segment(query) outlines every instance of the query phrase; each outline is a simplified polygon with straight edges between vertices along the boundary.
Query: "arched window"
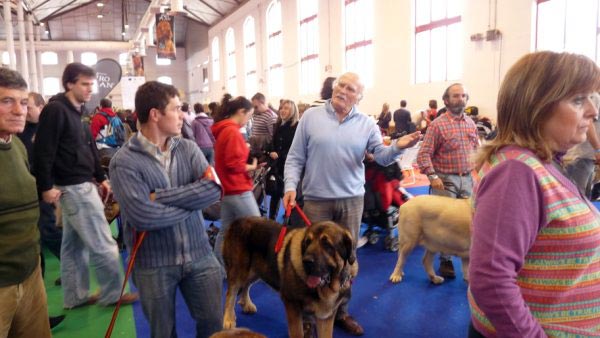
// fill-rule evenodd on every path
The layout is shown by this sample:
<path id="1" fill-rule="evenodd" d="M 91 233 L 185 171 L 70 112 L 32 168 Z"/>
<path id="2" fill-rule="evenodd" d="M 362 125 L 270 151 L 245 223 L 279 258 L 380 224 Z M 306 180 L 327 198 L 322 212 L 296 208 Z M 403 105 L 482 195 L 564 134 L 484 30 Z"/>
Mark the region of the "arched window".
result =
<path id="1" fill-rule="evenodd" d="M 161 76 L 157 78 L 157 81 L 162 83 L 172 85 L 172 78 L 168 76 Z"/>
<path id="2" fill-rule="evenodd" d="M 57 65 L 58 63 L 58 57 L 57 53 L 53 52 L 43 52 L 41 55 L 41 61 L 42 65 Z"/>
<path id="3" fill-rule="evenodd" d="M 43 95 L 47 97 L 53 96 L 61 91 L 60 82 L 59 78 L 55 77 L 45 77 L 43 80 Z"/>
<path id="4" fill-rule="evenodd" d="M 212 77 L 213 81 L 219 81 L 220 79 L 220 64 L 219 39 L 216 37 L 214 37 L 211 45 L 212 65 Z"/>
<path id="5" fill-rule="evenodd" d="M 344 8 L 345 12 L 345 53 L 346 71 L 351 71 L 360 75 L 363 83 L 366 87 L 372 86 L 373 82 L 373 0 L 345 0 L 345 4 Z"/>
<path id="6" fill-rule="evenodd" d="M 456 80 L 462 77 L 463 50 L 462 45 L 463 34 L 461 17 L 462 9 L 462 0 L 414 0 L 415 12 L 415 83 L 424 83 L 440 81 Z"/>
<path id="7" fill-rule="evenodd" d="M 92 66 L 96 64 L 97 62 L 97 54 L 93 52 L 83 52 L 81 55 L 81 63 L 88 66 Z"/>
<path id="8" fill-rule="evenodd" d="M 2 64 L 7 65 L 10 63 L 10 59 L 9 54 L 7 51 L 3 51 L 2 54 Z"/>
<path id="9" fill-rule="evenodd" d="M 172 64 L 171 59 L 163 58 L 158 58 L 158 55 L 156 58 L 156 65 L 161 66 L 168 66 Z"/>
<path id="10" fill-rule="evenodd" d="M 248 98 L 249 97 L 253 96 L 257 91 L 256 49 L 255 36 L 255 19 L 251 16 L 249 16 L 245 19 L 243 27 L 244 49 L 245 85 L 245 92 Z"/>
<path id="11" fill-rule="evenodd" d="M 560 52 L 566 51 L 585 55 L 596 61 L 596 63 L 600 63 L 600 22 L 600 0 L 583 0 L 577 1 L 555 0 L 537 0 L 536 41 L 536 50 L 550 50 Z"/>
<path id="12" fill-rule="evenodd" d="M 233 28 L 230 27 L 227 31 L 225 37 L 225 43 L 227 62 L 227 91 L 231 94 L 235 96 L 237 93 L 236 65 L 235 44 L 235 38 Z"/>
<path id="13" fill-rule="evenodd" d="M 268 76 L 269 94 L 273 96 L 283 96 L 283 71 L 282 48 L 282 33 L 281 10 L 281 4 L 280 0 L 273 0 L 267 8 L 266 16 L 267 36 L 268 37 L 267 46 Z"/>
<path id="14" fill-rule="evenodd" d="M 319 80 L 320 76 L 319 71 L 320 67 L 319 60 L 319 37 L 318 16 L 318 0 L 304 0 L 298 2 L 299 24 L 299 39 L 300 61 L 300 94 L 308 94 L 317 93 L 319 89 Z"/>

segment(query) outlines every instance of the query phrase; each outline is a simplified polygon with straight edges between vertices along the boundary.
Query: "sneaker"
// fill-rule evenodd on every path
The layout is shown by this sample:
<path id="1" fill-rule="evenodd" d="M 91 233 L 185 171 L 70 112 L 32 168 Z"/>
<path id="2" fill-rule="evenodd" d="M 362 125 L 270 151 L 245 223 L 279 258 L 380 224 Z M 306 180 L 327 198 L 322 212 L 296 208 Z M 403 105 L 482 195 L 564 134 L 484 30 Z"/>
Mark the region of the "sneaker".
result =
<path id="1" fill-rule="evenodd" d="M 88 297 L 87 301 L 84 302 L 80 304 L 70 307 L 65 307 L 65 309 L 69 309 L 68 310 L 82 307 L 90 305 L 93 305 L 97 303 L 99 299 L 99 294 L 97 293 Z"/>
<path id="2" fill-rule="evenodd" d="M 451 278 L 451 279 L 456 277 L 452 261 L 450 260 L 441 260 L 440 263 L 439 272 L 440 276 L 444 277 L 445 278 Z"/>
<path id="3" fill-rule="evenodd" d="M 357 244 L 357 249 L 362 247 L 368 243 L 368 238 L 366 236 L 362 236 L 358 239 Z"/>
<path id="4" fill-rule="evenodd" d="M 66 316 L 64 315 L 61 315 L 57 316 L 50 316 L 49 319 L 49 324 L 51 329 L 55 328 L 58 325 L 64 320 Z"/>
<path id="5" fill-rule="evenodd" d="M 139 299 L 139 297 L 138 293 L 126 293 L 122 295 L 120 299 L 121 303 L 121 305 L 126 305 L 131 304 L 135 302 Z M 116 302 L 114 303 L 108 305 L 115 305 L 118 303 Z"/>

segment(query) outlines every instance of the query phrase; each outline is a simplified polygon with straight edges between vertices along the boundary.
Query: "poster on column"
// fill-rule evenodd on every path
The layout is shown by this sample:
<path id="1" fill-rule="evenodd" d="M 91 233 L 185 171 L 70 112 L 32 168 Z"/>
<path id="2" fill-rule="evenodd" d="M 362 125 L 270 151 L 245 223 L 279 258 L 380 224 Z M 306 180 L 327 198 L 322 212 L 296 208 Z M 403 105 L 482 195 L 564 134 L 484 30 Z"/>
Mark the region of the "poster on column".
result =
<path id="1" fill-rule="evenodd" d="M 174 16 L 169 15 L 165 13 L 157 13 L 156 16 L 156 35 L 157 57 L 175 60 L 176 58 L 175 52 L 176 52 L 175 46 L 174 27 Z"/>
<path id="2" fill-rule="evenodd" d="M 96 107 L 98 106 L 101 99 L 107 97 L 109 94 L 121 80 L 122 72 L 120 64 L 114 59 L 105 58 L 98 61 L 96 65 L 92 67 L 96 72 L 96 80 L 91 99 L 85 105 L 88 112 L 93 112 Z"/>
<path id="3" fill-rule="evenodd" d="M 132 59 L 133 70 L 134 76 L 144 76 L 144 62 L 143 57 L 139 54 L 136 53 L 131 55 Z"/>

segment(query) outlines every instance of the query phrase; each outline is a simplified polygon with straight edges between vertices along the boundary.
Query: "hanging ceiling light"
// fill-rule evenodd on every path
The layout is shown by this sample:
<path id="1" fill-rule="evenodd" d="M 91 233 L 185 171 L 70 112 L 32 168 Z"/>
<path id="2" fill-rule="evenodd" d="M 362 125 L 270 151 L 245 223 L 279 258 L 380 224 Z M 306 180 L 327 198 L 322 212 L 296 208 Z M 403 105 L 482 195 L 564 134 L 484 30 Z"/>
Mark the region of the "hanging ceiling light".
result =
<path id="1" fill-rule="evenodd" d="M 98 2 L 97 5 L 97 7 L 102 7 L 105 5 L 101 2 Z"/>

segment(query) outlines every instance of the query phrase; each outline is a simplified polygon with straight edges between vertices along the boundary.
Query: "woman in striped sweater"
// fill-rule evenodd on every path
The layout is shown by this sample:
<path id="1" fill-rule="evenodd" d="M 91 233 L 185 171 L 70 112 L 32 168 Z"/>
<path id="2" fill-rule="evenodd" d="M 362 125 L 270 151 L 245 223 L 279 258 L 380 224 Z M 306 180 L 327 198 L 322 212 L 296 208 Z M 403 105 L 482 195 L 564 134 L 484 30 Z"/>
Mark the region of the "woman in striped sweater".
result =
<path id="1" fill-rule="evenodd" d="M 469 337 L 496 337 L 600 336 L 600 218 L 597 210 L 566 177 L 560 163 L 561 156 L 570 148 L 586 139 L 587 128 L 597 116 L 596 96 L 600 88 L 600 68 L 586 56 L 565 53 L 539 52 L 524 56 L 508 72 L 498 94 L 498 135 L 494 141 L 481 148 L 476 161 L 480 180 L 474 192 L 475 209 L 469 272 L 470 285 L 468 294 L 471 307 L 472 319 Z"/>

